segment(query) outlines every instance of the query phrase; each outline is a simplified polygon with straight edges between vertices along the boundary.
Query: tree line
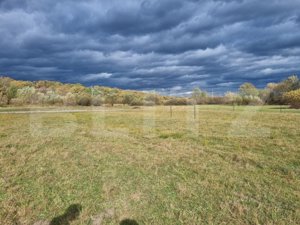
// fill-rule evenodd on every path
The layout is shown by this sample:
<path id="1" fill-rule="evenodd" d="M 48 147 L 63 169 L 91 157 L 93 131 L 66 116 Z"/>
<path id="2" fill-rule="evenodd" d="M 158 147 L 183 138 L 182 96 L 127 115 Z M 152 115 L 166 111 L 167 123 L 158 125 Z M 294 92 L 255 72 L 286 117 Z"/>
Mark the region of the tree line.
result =
<path id="1" fill-rule="evenodd" d="M 33 82 L 27 81 L 15 80 L 9 77 L 2 76 L 0 79 L 0 106 L 11 105 L 59 105 L 74 106 L 78 105 L 83 106 L 100 106 L 105 104 L 113 106 L 116 104 L 124 104 L 133 106 L 146 105 L 157 105 L 166 104 L 174 99 L 174 97 L 164 96 L 154 93 L 146 93 L 138 91 L 123 90 L 116 88 L 111 88 L 97 85 L 90 87 L 86 87 L 81 84 L 65 84 L 60 82 L 50 81 L 37 81 Z"/>
<path id="2" fill-rule="evenodd" d="M 245 83 L 241 85 L 237 93 L 232 92 L 228 92 L 223 96 L 212 96 L 198 88 L 194 88 L 191 95 L 187 97 L 164 96 L 156 93 L 148 93 L 136 91 L 124 90 L 95 85 L 91 87 L 86 87 L 81 84 L 64 84 L 60 82 L 50 81 L 35 81 L 35 82 L 15 80 L 4 76 L 0 77 L 0 106 L 11 105 L 59 105 L 74 106 L 78 105 L 83 106 L 94 106 L 122 104 L 126 105 L 135 106 L 145 105 L 149 106 L 156 105 L 178 105 L 201 104 L 225 104 L 248 105 L 277 104 L 288 104 L 295 108 L 300 108 L 300 82 L 298 76 L 294 75 L 278 83 L 270 83 L 263 89 L 259 89 L 250 83 Z"/>
<path id="3" fill-rule="evenodd" d="M 271 105 L 289 105 L 294 108 L 300 108 L 300 81 L 297 75 L 293 75 L 278 83 L 269 83 L 265 88 L 261 89 L 256 88 L 252 83 L 245 83 L 240 86 L 237 93 L 231 92 L 225 92 L 224 96 L 220 96 L 216 97 L 210 96 L 204 91 L 198 88 L 195 88 L 192 93 L 192 98 L 196 104 L 224 104 L 247 105 L 262 105 L 266 104 Z"/>

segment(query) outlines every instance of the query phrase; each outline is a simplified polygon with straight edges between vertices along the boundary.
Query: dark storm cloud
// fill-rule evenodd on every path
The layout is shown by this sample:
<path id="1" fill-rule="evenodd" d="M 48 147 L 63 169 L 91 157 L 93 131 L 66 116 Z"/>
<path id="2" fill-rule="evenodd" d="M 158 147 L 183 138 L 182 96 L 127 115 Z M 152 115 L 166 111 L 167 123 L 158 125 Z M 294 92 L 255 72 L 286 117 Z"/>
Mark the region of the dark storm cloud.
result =
<path id="1" fill-rule="evenodd" d="M 166 93 L 185 93 L 197 86 L 220 93 L 229 90 L 236 90 L 241 83 L 249 81 L 261 87 L 269 82 L 278 81 L 293 73 L 299 73 L 300 65 L 300 2 L 293 0 L 278 1 L 236 0 L 229 1 L 165 0 L 130 0 L 126 1 L 114 0 L 87 0 L 83 1 L 60 0 L 0 0 L 0 73 L 20 79 L 33 80 L 42 79 L 57 80 L 67 82 L 81 82 L 87 85 L 99 84 L 123 88 L 145 90 L 156 90 Z"/>

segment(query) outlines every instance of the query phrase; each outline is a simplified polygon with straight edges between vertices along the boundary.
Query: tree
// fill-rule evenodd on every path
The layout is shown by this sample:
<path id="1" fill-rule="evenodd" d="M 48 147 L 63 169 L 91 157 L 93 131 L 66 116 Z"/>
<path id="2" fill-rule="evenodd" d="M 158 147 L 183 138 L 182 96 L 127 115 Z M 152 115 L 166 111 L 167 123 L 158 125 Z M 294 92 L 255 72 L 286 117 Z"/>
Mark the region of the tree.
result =
<path id="1" fill-rule="evenodd" d="M 243 97 L 251 97 L 249 96 L 255 97 L 259 95 L 259 91 L 258 90 L 253 84 L 249 83 L 245 83 L 241 85 L 239 89 L 239 94 Z"/>
<path id="2" fill-rule="evenodd" d="M 284 91 L 288 92 L 294 90 L 296 90 L 300 88 L 300 83 L 299 78 L 295 75 L 291 75 L 293 76 L 288 77 L 288 79 L 282 82 L 282 86 L 283 85 L 285 89 Z"/>
<path id="3" fill-rule="evenodd" d="M 115 106 L 113 105 L 117 102 L 119 95 L 118 95 L 119 93 L 115 90 L 110 90 L 112 91 L 108 92 L 106 97 L 105 100 L 106 103 L 111 104 L 111 106 Z"/>
<path id="4" fill-rule="evenodd" d="M 145 103 L 148 103 L 150 105 L 160 105 L 161 103 L 161 101 L 158 95 L 156 94 L 150 94 L 146 96 L 144 100 L 145 100 Z"/>
<path id="5" fill-rule="evenodd" d="M 8 106 L 10 104 L 11 100 L 12 99 L 16 97 L 17 91 L 17 87 L 11 84 L 13 80 L 7 77 L 0 77 L 0 89 L 2 102 L 4 98 L 7 101 L 5 102 Z"/>
<path id="6" fill-rule="evenodd" d="M 17 93 L 17 97 L 22 100 L 22 103 L 26 103 L 30 104 L 34 102 L 35 101 L 35 97 L 36 89 L 33 87 L 25 86 L 27 87 L 24 87 L 20 89 L 18 89 Z"/>
<path id="7" fill-rule="evenodd" d="M 7 100 L 7 104 L 9 105 L 12 99 L 16 97 L 17 93 L 17 89 L 18 90 L 15 86 L 11 86 L 7 88 L 7 94 L 6 92 Z"/>
<path id="8" fill-rule="evenodd" d="M 90 94 L 84 93 L 82 93 L 78 95 L 77 98 L 77 104 L 83 106 L 90 106 L 92 103 L 92 99 Z"/>
<path id="9" fill-rule="evenodd" d="M 134 95 L 130 94 L 127 94 L 123 96 L 122 104 L 123 103 L 124 104 L 131 105 L 131 103 L 132 103 L 134 99 Z"/>
<path id="10" fill-rule="evenodd" d="M 271 83 L 272 84 L 268 84 L 267 88 L 270 90 L 269 103 L 274 104 L 285 104 L 285 98 L 283 97 L 285 93 L 295 90 L 299 89 L 300 87 L 300 83 L 299 78 L 295 75 L 293 75 L 284 80 L 277 84 Z"/>
<path id="11" fill-rule="evenodd" d="M 268 103 L 270 102 L 270 97 L 271 93 L 270 90 L 265 88 L 266 89 L 263 89 L 259 90 L 259 97 L 263 102 Z"/>
<path id="12" fill-rule="evenodd" d="M 76 99 L 76 95 L 72 93 L 68 92 L 70 93 L 68 93 L 64 96 L 63 101 L 64 105 L 71 106 L 75 106 L 77 104 Z"/>
<path id="13" fill-rule="evenodd" d="M 292 108 L 300 108 L 300 89 L 296 89 L 298 90 L 295 90 L 285 93 L 284 96 L 283 95 L 285 101 L 290 104 Z"/>
<path id="14" fill-rule="evenodd" d="M 72 85 L 72 87 L 70 88 L 70 92 L 73 93 L 80 93 L 84 91 L 85 89 L 85 87 L 80 84 L 76 84 Z"/>
<path id="15" fill-rule="evenodd" d="M 7 99 L 6 94 L 3 87 L 2 87 L 0 83 L 0 106 L 3 105 L 5 105 L 7 103 Z"/>
<path id="16" fill-rule="evenodd" d="M 236 104 L 240 103 L 238 101 L 238 97 L 239 97 L 236 93 L 230 92 L 226 92 L 224 98 L 225 98 L 225 102 L 228 104 Z"/>
<path id="17" fill-rule="evenodd" d="M 192 97 L 191 95 L 193 101 L 197 104 L 204 104 L 206 100 L 207 95 L 208 94 L 200 89 L 201 88 L 196 87 L 198 88 L 194 88 L 192 93 Z"/>
<path id="18" fill-rule="evenodd" d="M 184 98 L 179 98 L 173 97 L 171 98 L 164 103 L 166 105 L 186 105 L 193 104 L 188 100 L 190 99 Z"/>
<path id="19" fill-rule="evenodd" d="M 101 106 L 103 102 L 103 100 L 101 96 L 99 95 L 95 95 L 97 96 L 92 96 L 91 104 L 94 106 Z"/>
<path id="20" fill-rule="evenodd" d="M 63 99 L 62 96 L 58 95 L 55 91 L 50 90 L 48 91 L 47 92 L 44 97 L 44 103 L 53 105 L 56 104 L 61 104 L 63 103 Z"/>
<path id="21" fill-rule="evenodd" d="M 132 106 L 140 106 L 144 105 L 143 99 L 139 96 L 137 95 L 133 95 L 133 98 L 130 104 Z"/>

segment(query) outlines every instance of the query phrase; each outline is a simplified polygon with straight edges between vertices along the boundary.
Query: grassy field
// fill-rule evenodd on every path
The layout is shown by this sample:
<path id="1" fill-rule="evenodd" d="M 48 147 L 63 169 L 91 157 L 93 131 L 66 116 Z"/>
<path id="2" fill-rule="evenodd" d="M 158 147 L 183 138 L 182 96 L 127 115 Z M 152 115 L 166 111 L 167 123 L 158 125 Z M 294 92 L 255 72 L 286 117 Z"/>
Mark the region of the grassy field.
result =
<path id="1" fill-rule="evenodd" d="M 65 211 L 74 204 L 80 205 L 80 215 L 69 224 L 88 224 L 92 225 L 107 224 L 168 224 L 172 225 L 183 224 L 300 224 L 300 111 L 273 106 L 257 107 L 236 107 L 235 112 L 231 106 L 198 106 L 194 117 L 193 106 L 173 106 L 172 118 L 168 106 L 159 107 L 123 108 L 94 108 L 98 112 L 0 114 L 0 225 L 33 224 L 39 221 L 52 221 L 51 225 L 59 224 L 54 218 L 67 218 Z M 0 112 L 9 111 L 33 111 L 37 109 L 1 108 Z M 126 218 L 131 220 L 120 222 Z"/>

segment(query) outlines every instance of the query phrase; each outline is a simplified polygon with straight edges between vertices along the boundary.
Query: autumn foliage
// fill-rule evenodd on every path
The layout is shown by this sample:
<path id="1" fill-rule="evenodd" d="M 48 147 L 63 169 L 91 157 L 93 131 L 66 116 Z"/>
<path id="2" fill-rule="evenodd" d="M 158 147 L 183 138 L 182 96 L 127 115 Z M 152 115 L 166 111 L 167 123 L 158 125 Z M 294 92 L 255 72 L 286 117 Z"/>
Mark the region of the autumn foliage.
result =
<path id="1" fill-rule="evenodd" d="M 284 94 L 284 98 L 286 102 L 287 102 L 292 106 L 290 107 L 296 108 L 300 108 L 300 89 L 296 89 L 298 90 L 291 91 Z"/>

